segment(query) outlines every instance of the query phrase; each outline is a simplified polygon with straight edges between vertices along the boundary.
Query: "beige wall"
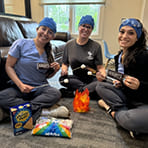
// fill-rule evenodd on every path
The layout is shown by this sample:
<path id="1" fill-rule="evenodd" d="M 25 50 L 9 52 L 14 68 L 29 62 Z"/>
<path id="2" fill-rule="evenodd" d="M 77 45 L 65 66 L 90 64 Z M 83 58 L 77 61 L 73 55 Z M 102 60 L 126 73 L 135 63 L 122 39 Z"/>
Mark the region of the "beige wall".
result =
<path id="1" fill-rule="evenodd" d="M 116 53 L 118 50 L 119 49 L 117 39 L 118 34 L 118 30 L 121 20 L 121 18 L 128 18 L 132 17 L 140 19 L 143 21 L 145 27 L 148 29 L 148 1 L 146 0 L 106 0 L 105 8 L 103 10 L 103 15 L 101 26 L 101 33 L 102 39 L 106 40 L 111 53 Z M 38 22 L 43 18 L 43 10 L 42 6 L 39 5 L 40 0 L 31 0 L 32 17 L 33 19 L 34 20 Z"/>
<path id="2" fill-rule="evenodd" d="M 148 32 L 148 0 L 143 0 L 143 6 L 142 10 L 141 19 L 143 22 L 144 26 L 147 30 Z"/>
<path id="3" fill-rule="evenodd" d="M 31 0 L 31 8 L 32 18 L 33 20 L 38 22 L 43 19 L 44 15 L 43 10 L 43 8 L 40 4 L 40 0 Z"/>
<path id="4" fill-rule="evenodd" d="M 127 18 L 132 17 L 139 18 L 140 20 L 142 5 L 143 0 L 107 0 L 106 2 L 104 16 L 104 20 L 103 35 L 103 39 L 105 39 L 107 41 L 109 48 L 111 52 L 112 53 L 116 53 L 118 50 L 118 44 L 117 39 L 118 33 L 118 29 L 122 18 Z"/>

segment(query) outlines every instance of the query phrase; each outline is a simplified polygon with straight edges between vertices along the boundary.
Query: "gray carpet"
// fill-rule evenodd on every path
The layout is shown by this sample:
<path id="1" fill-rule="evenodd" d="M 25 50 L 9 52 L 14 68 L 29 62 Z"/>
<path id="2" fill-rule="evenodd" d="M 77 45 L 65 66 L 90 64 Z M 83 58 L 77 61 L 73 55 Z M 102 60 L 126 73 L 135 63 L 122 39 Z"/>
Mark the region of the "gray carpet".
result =
<path id="1" fill-rule="evenodd" d="M 98 107 L 97 102 L 93 100 L 91 101 L 90 102 L 90 111 L 87 113 L 79 113 L 73 112 L 73 108 L 72 103 L 73 99 L 66 98 L 61 100 L 59 104 L 61 105 L 65 105 L 70 109 L 71 113 L 71 117 L 74 121 L 73 130 L 72 129 L 73 136 L 72 134 L 72 139 L 63 138 L 55 137 L 50 137 L 32 136 L 30 131 L 18 136 L 14 136 L 10 121 L 8 121 L 0 123 L 0 147 L 3 148 L 147 148 L 148 146 L 148 135 L 142 135 L 139 139 L 135 140 L 131 139 L 128 132 L 116 126 L 116 124 L 112 118 L 107 114 L 106 114 L 104 110 Z"/>

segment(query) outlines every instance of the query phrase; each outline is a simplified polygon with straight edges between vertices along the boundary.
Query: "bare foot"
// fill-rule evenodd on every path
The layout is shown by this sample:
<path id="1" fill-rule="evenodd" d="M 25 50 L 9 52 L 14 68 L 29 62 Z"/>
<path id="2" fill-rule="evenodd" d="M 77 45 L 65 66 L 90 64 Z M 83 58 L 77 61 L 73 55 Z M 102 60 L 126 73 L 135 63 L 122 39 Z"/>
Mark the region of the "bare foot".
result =
<path id="1" fill-rule="evenodd" d="M 113 119 L 115 115 L 115 111 L 111 111 L 110 108 L 110 106 L 106 104 L 103 100 L 104 99 L 100 99 L 99 101 L 98 99 L 98 105 L 106 110 L 108 114 L 109 113 L 112 117 Z"/>
<path id="2" fill-rule="evenodd" d="M 107 105 L 103 100 L 104 99 L 100 99 L 99 101 L 98 99 L 98 105 L 103 108 L 107 111 L 107 110 L 111 107 Z"/>

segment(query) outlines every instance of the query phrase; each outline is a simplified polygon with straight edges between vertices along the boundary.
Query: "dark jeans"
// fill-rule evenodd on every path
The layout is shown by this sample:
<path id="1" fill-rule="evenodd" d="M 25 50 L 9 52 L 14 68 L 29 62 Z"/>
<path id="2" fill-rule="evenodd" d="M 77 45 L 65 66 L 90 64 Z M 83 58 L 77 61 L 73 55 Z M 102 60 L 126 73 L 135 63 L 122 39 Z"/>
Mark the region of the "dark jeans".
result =
<path id="1" fill-rule="evenodd" d="M 60 91 L 55 88 L 48 86 L 36 89 L 37 90 L 29 93 L 23 93 L 15 86 L 12 87 L 8 88 L 2 91 L 0 91 L 0 107 L 4 109 L 7 112 L 9 112 L 9 108 L 13 106 L 20 105 L 18 104 L 23 104 L 27 102 L 31 102 L 30 103 L 32 107 L 32 112 L 34 120 L 36 120 L 36 118 L 38 118 L 41 112 L 41 109 L 44 108 L 50 107 L 59 101 L 61 95 Z"/>
<path id="2" fill-rule="evenodd" d="M 124 94 L 121 89 L 119 89 L 115 88 L 112 84 L 105 82 L 98 82 L 96 89 L 96 91 L 100 96 L 115 112 L 115 119 L 119 125 L 129 131 L 134 131 L 140 133 L 148 133 L 148 117 L 147 119 L 148 111 L 148 104 L 144 104 L 139 102 L 135 103 L 136 102 L 130 102 L 130 105 L 128 99 Z"/>
<path id="3" fill-rule="evenodd" d="M 98 99 L 99 97 L 96 92 L 96 87 L 98 79 L 97 81 L 96 77 L 89 79 L 87 78 L 86 82 L 84 77 L 82 80 L 81 78 L 74 75 L 68 75 L 66 76 L 61 76 L 59 79 L 61 85 L 69 89 L 70 90 L 75 91 L 77 89 L 84 90 L 86 87 L 89 91 L 90 95 L 91 98 L 96 99 L 94 98 Z M 64 79 L 68 79 L 69 82 L 68 83 L 64 83 Z"/>

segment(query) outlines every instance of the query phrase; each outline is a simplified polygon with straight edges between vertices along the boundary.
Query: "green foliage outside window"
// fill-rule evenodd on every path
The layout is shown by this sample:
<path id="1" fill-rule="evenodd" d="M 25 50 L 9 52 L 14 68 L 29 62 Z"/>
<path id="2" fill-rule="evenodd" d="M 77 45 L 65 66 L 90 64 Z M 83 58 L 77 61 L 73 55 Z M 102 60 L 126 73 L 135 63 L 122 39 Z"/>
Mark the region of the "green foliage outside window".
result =
<path id="1" fill-rule="evenodd" d="M 71 7 L 68 5 L 53 5 L 49 6 L 45 6 L 44 13 L 45 16 L 52 17 L 54 19 L 57 24 L 57 30 L 60 31 L 69 31 L 69 20 L 71 19 L 72 23 L 72 27 L 74 32 L 73 33 L 79 32 L 78 31 L 78 24 L 82 16 L 87 15 L 92 15 L 95 21 L 95 24 L 93 32 L 95 32 L 97 31 L 97 27 L 96 27 L 98 23 L 99 15 L 99 5 L 72 5 L 72 7 Z M 72 15 L 73 17 L 74 18 L 69 18 L 70 14 L 69 15 L 70 9 L 74 10 L 70 12 L 74 13 Z"/>
<path id="2" fill-rule="evenodd" d="M 98 24 L 98 19 L 99 15 L 98 17 L 99 12 L 98 5 L 78 5 L 77 7 L 76 5 L 75 14 L 76 18 L 75 19 L 75 33 L 77 31 L 78 25 L 80 20 L 82 16 L 88 15 L 92 15 L 93 19 L 94 17 L 95 24 L 93 32 L 96 32 L 96 24 Z"/>

